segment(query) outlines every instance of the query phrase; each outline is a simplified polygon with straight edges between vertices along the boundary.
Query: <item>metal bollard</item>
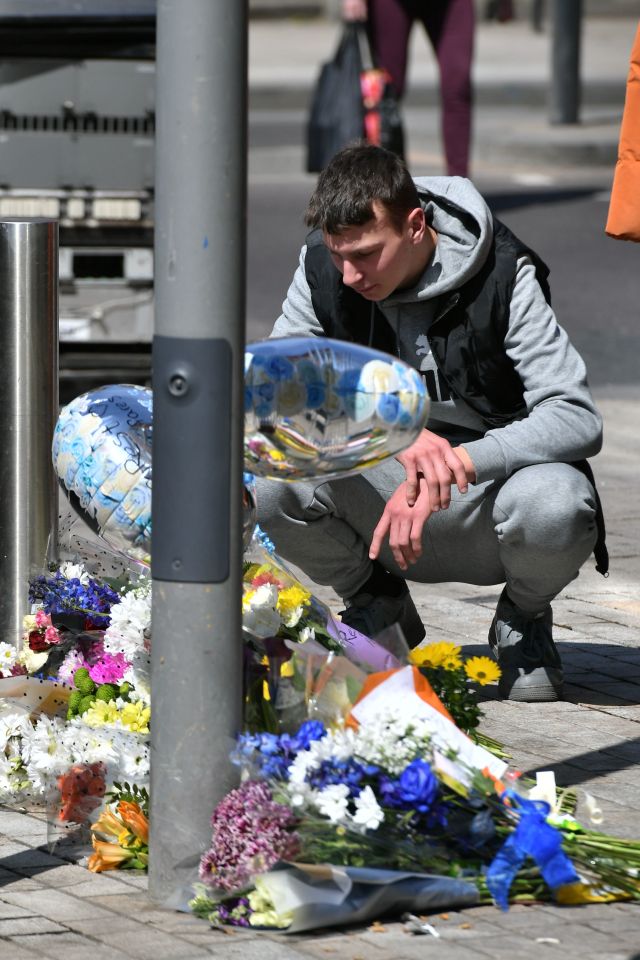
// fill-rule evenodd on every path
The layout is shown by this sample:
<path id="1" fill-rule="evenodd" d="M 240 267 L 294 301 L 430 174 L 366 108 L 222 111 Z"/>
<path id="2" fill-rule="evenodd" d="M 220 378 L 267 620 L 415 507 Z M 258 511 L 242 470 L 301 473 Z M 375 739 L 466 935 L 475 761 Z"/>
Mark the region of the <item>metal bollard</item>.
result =
<path id="1" fill-rule="evenodd" d="M 550 11 L 551 15 L 552 40 L 551 49 L 551 74 L 549 94 L 550 109 L 549 118 L 551 124 L 575 124 L 579 122 L 581 91 L 580 66 L 581 40 L 581 29 L 583 10 L 583 0 L 553 0 Z"/>
<path id="2" fill-rule="evenodd" d="M 22 631 L 22 618 L 28 611 L 28 581 L 30 576 L 41 571 L 46 560 L 55 558 L 57 550 L 57 490 L 51 456 L 51 441 L 58 411 L 58 226 L 55 220 L 10 218 L 0 221 L 0 630 L 0 641 L 18 644 Z"/>

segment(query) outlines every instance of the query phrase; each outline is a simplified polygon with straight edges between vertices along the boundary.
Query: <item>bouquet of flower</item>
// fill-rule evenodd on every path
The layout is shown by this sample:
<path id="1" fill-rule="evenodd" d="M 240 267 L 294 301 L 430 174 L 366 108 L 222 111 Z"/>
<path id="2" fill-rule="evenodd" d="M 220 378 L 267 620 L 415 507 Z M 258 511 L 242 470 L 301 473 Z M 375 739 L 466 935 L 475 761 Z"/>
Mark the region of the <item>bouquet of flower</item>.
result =
<path id="1" fill-rule="evenodd" d="M 134 785 L 115 783 L 107 798 L 109 803 L 96 822 L 91 825 L 93 853 L 89 859 L 87 866 L 91 872 L 100 872 L 115 869 L 132 869 L 145 870 L 148 864 L 149 816 L 149 798 L 147 790 Z"/>
<path id="2" fill-rule="evenodd" d="M 555 899 L 564 903 L 583 903 L 606 899 L 640 899 L 640 843 L 617 840 L 584 829 L 572 817 L 552 811 L 548 803 L 533 799 L 501 762 L 492 757 L 489 767 L 472 766 L 469 751 L 446 745 L 428 710 L 408 709 L 409 696 L 400 702 L 378 695 L 370 710 L 343 728 L 328 730 L 318 721 L 306 721 L 295 735 L 243 735 L 233 758 L 248 770 L 250 778 L 214 811 L 212 844 L 201 860 L 201 882 L 191 908 L 215 922 L 265 925 L 265 915 L 294 931 L 366 918 L 368 902 L 380 910 L 379 892 L 382 875 L 390 890 L 401 878 L 399 902 L 415 899 L 415 913 L 424 908 L 427 887 L 439 906 L 494 902 L 504 908 L 515 900 Z M 312 880 L 309 896 L 301 894 L 300 864 L 320 865 L 342 877 L 324 899 Z M 349 888 L 349 910 L 339 891 Z M 295 857 L 296 868 L 282 863 Z M 317 867 L 301 867 L 312 873 Z"/>
<path id="3" fill-rule="evenodd" d="M 93 577 L 79 564 L 65 563 L 60 568 L 34 578 L 29 584 L 29 602 L 39 604 L 44 612 L 58 618 L 59 622 L 64 625 L 69 622 L 68 615 L 76 615 L 75 621 L 71 621 L 77 629 L 99 629 L 108 626 L 111 606 L 120 602 L 120 596 L 110 585 Z"/>

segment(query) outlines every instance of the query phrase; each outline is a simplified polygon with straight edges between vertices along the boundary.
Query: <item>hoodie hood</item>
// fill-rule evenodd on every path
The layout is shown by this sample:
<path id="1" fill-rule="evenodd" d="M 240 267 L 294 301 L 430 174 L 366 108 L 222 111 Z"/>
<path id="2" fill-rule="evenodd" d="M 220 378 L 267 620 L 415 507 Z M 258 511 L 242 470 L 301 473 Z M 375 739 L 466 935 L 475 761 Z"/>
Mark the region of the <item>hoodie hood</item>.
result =
<path id="1" fill-rule="evenodd" d="M 438 238 L 433 258 L 414 288 L 397 291 L 383 302 L 383 306 L 429 299 L 458 288 L 473 277 L 482 267 L 491 248 L 493 236 L 493 221 L 491 212 L 482 196 L 468 179 L 457 177 L 426 177 L 414 179 L 428 224 L 436 231 Z"/>

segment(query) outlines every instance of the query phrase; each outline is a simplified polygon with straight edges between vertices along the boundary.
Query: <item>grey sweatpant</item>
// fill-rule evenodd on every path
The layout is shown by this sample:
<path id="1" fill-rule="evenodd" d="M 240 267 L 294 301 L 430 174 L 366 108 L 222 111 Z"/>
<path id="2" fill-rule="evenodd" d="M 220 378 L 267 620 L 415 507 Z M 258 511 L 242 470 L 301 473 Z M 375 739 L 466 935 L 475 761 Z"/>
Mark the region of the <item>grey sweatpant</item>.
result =
<path id="1" fill-rule="evenodd" d="M 540 612 L 577 574 L 596 543 L 595 498 L 591 484 L 581 472 L 568 464 L 554 463 L 524 467 L 505 480 L 471 485 L 465 495 L 453 487 L 450 507 L 432 515 L 425 526 L 422 557 L 404 573 L 397 566 L 386 542 L 379 559 L 386 569 L 405 580 L 426 583 L 457 581 L 479 585 L 506 583 L 513 602 L 525 612 Z M 386 501 L 405 478 L 404 468 L 393 458 L 356 476 L 337 480 L 289 483 L 257 480 L 257 522 L 275 543 L 277 554 L 302 569 L 315 582 L 333 587 L 340 597 L 352 597 L 372 573 L 367 550 Z"/>

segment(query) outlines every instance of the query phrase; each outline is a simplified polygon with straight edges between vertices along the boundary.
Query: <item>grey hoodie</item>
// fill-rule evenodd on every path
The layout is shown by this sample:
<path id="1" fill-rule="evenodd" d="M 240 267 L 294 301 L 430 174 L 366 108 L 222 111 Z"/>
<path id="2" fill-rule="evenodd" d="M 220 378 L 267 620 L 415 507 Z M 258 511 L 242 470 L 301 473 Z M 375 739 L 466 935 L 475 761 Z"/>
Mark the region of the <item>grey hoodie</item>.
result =
<path id="1" fill-rule="evenodd" d="M 511 302 L 505 347 L 523 383 L 527 417 L 485 432 L 483 421 L 459 398 L 452 396 L 437 371 L 425 333 L 434 318 L 436 300 L 441 294 L 457 289 L 480 270 L 492 245 L 492 216 L 487 204 L 470 181 L 457 177 L 436 177 L 415 179 L 427 221 L 439 235 L 434 256 L 415 287 L 398 291 L 377 304 L 395 333 L 398 356 L 423 373 L 432 403 L 427 428 L 445 437 L 453 444 L 463 444 L 474 464 L 478 482 L 504 478 L 523 466 L 548 462 L 569 462 L 596 455 L 602 446 L 602 422 L 587 385 L 585 365 L 545 299 L 529 257 L 519 258 Z M 323 335 L 323 330 L 314 313 L 304 265 L 306 250 L 303 246 L 298 267 L 271 337 Z"/>

